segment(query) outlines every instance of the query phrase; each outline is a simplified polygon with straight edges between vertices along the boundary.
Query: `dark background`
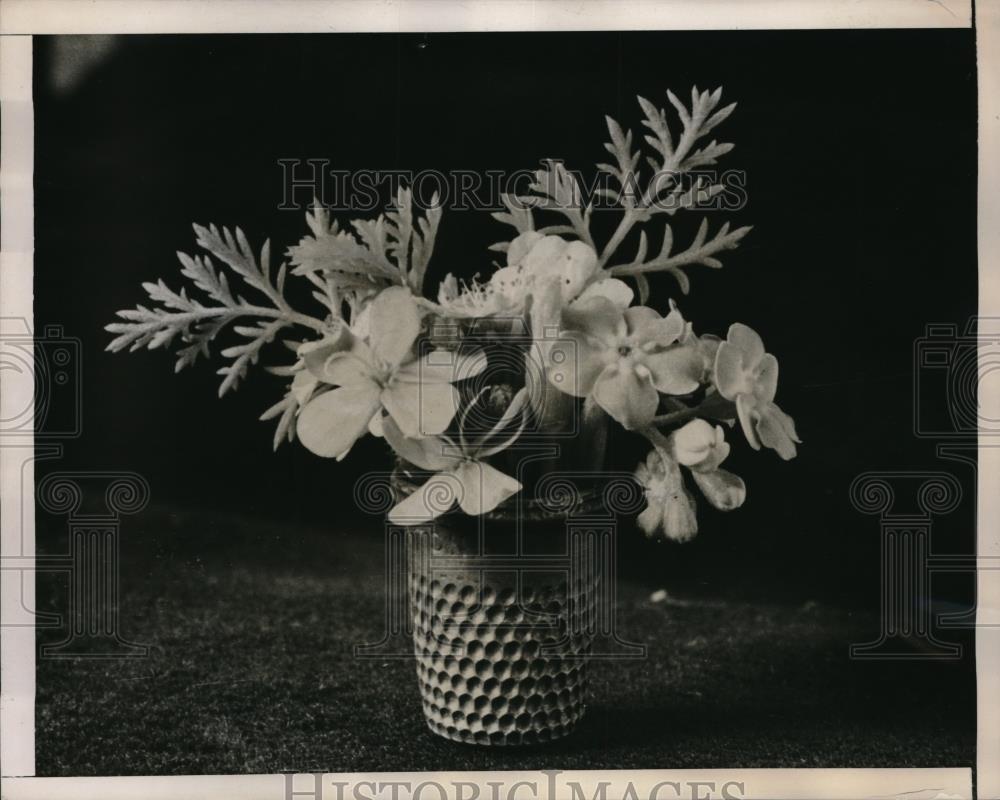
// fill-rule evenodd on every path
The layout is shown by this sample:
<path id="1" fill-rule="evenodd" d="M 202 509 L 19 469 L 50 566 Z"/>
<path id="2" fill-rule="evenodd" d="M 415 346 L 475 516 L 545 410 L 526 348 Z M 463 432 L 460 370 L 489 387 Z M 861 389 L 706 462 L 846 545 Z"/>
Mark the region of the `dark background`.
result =
<path id="1" fill-rule="evenodd" d="M 524 169 L 553 156 L 588 175 L 604 157 L 605 112 L 639 133 L 638 93 L 664 106 L 667 87 L 687 99 L 691 86 L 724 88 L 723 100 L 740 106 L 713 135 L 738 146 L 719 166 L 746 171 L 747 206 L 736 212 L 710 212 L 710 223 L 756 226 L 719 271 L 692 267 L 692 293 L 683 300 L 669 276 L 658 279 L 654 302 L 674 296 L 699 331 L 723 333 L 733 320 L 754 326 L 781 364 L 778 401 L 796 420 L 803 443 L 796 461 L 782 463 L 773 452 L 755 453 L 736 435 L 728 466 L 747 480 L 750 499 L 739 512 L 723 516 L 700 505 L 701 534 L 689 545 L 649 542 L 638 532 L 622 538 L 622 566 L 641 594 L 666 586 L 670 594 L 832 614 L 801 628 L 826 637 L 831 666 L 861 705 L 880 696 L 881 684 L 859 693 L 846 661 L 847 642 L 875 638 L 878 631 L 879 531 L 877 519 L 860 514 L 847 499 L 851 480 L 865 470 L 948 470 L 968 489 L 961 507 L 935 524 L 935 551 L 970 553 L 975 540 L 972 470 L 937 459 L 933 442 L 913 435 L 914 344 L 929 323 L 964 323 L 976 311 L 975 58 L 972 30 L 282 36 L 130 36 L 106 40 L 102 58 L 79 73 L 81 40 L 36 38 L 35 102 L 36 160 L 35 323 L 81 339 L 82 435 L 66 442 L 64 456 L 38 469 L 129 470 L 145 476 L 152 489 L 152 505 L 123 528 L 123 581 L 151 603 L 143 620 L 156 627 L 154 610 L 178 597 L 176 579 L 235 581 L 278 565 L 292 582 L 382 569 L 378 546 L 364 569 L 351 559 L 381 540 L 377 521 L 357 517 L 351 497 L 354 477 L 387 462 L 383 443 L 368 438 L 341 464 L 317 458 L 296 444 L 271 453 L 271 426 L 255 420 L 282 392 L 282 381 L 259 371 L 235 393 L 216 401 L 218 379 L 206 365 L 172 376 L 173 358 L 161 352 L 114 356 L 103 351 L 114 312 L 145 300 L 139 282 L 163 278 L 180 287 L 176 250 L 194 251 L 191 221 L 242 227 L 257 246 L 268 235 L 277 254 L 307 232 L 302 213 L 277 210 L 284 190 L 279 158 L 328 159 L 336 169 Z M 444 211 L 429 285 L 449 271 L 467 275 L 490 267 L 489 243 L 508 238 L 508 230 L 483 213 Z M 948 706 L 950 737 L 972 747 L 971 648 L 960 666 L 930 666 L 928 687 L 945 676 L 966 701 Z M 831 756 L 815 765 L 917 764 L 919 749 L 907 750 L 904 719 L 896 758 L 859 745 L 856 760 Z M 147 769 L 275 769 L 283 764 L 235 756 L 216 761 L 150 760 Z M 131 771 L 119 764 L 53 747 L 51 770 Z M 935 583 L 938 600 L 959 608 L 971 602 L 971 578 Z M 719 765 L 794 765 L 780 747 L 720 761 Z M 39 514 L 40 548 L 64 548 L 64 520 Z M 729 619 L 729 642 L 756 625 L 742 605 Z M 692 238 L 700 216 L 687 212 L 675 218 L 678 245 Z M 307 605 L 314 628 L 340 609 Z M 727 625 L 693 618 L 685 637 Z M 73 693 L 70 674 L 52 673 L 53 684 Z M 381 766 L 360 757 L 341 766 Z M 938 757 L 928 730 L 926 760 Z M 691 764 L 712 761 L 696 747 Z M 924 401 L 944 408 L 944 391 Z M 288 360 L 279 346 L 268 364 Z M 204 611 L 201 593 L 185 601 Z M 45 719 L 61 725 L 57 704 Z"/>

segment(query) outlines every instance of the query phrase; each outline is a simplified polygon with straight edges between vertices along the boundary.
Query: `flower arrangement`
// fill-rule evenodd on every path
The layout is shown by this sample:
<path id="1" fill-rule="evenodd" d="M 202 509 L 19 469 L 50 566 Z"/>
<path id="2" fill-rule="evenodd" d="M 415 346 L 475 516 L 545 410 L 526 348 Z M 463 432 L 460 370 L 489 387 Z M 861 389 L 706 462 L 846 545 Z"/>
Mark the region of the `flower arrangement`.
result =
<path id="1" fill-rule="evenodd" d="M 415 208 L 411 191 L 400 188 L 392 210 L 374 220 L 354 220 L 343 229 L 318 202 L 306 219 L 311 233 L 287 251 L 287 259 L 273 275 L 268 242 L 257 255 L 240 229 L 193 226 L 203 254 L 178 254 L 189 287 L 174 292 L 162 281 L 143 284 L 152 304 L 118 312 L 108 350 L 158 349 L 179 341 L 176 370 L 193 365 L 228 327 L 241 341 L 222 350 L 220 397 L 237 386 L 268 344 L 298 329 L 306 335 L 284 340 L 294 355 L 287 365 L 269 368 L 288 382 L 285 395 L 260 418 L 278 420 L 273 444 L 297 438 L 314 454 L 341 460 L 364 435 L 381 436 L 412 473 L 430 476 L 390 511 L 390 520 L 403 524 L 421 523 L 455 507 L 470 515 L 484 515 L 526 487 L 516 456 L 519 442 L 538 437 L 562 438 L 563 463 L 585 451 L 600 456 L 603 432 L 609 420 L 649 441 L 652 450 L 634 472 L 648 504 L 637 520 L 646 533 L 685 541 L 698 531 L 691 482 L 716 509 L 735 510 L 747 497 L 744 480 L 721 467 L 729 453 L 726 430 L 738 426 L 753 449 L 769 448 L 790 460 L 799 441 L 792 419 L 775 404 L 778 364 L 753 329 L 735 322 L 724 338 L 696 333 L 673 300 L 664 313 L 648 306 L 650 275 L 668 272 L 687 296 L 690 266 L 721 267 L 720 253 L 736 247 L 750 228 L 724 225 L 710 236 L 706 218 L 688 247 L 676 249 L 670 223 L 656 224 L 718 193 L 724 187 L 702 180 L 684 181 L 697 168 L 715 164 L 733 145 L 705 139 L 736 107 L 719 107 L 722 92 L 692 89 L 690 107 L 667 91 L 681 125 L 675 139 L 665 110 L 640 97 L 644 148 L 617 121 L 607 117 L 609 162 L 596 167 L 609 181 L 584 203 L 579 182 L 559 161 L 544 162 L 524 196 L 503 196 L 505 210 L 492 216 L 514 229 L 511 240 L 491 246 L 506 258 L 490 277 L 463 282 L 448 274 L 433 299 L 425 296 L 425 279 L 442 215 L 436 196 L 425 213 Z M 600 246 L 591 226 L 597 199 L 611 201 L 618 225 Z M 321 311 L 309 315 L 294 308 L 285 287 L 288 274 L 302 279 Z M 622 246 L 638 232 L 634 257 L 622 257 Z M 255 299 L 247 300 L 230 285 L 234 274 Z M 648 243 L 654 236 L 660 246 L 653 256 Z"/>

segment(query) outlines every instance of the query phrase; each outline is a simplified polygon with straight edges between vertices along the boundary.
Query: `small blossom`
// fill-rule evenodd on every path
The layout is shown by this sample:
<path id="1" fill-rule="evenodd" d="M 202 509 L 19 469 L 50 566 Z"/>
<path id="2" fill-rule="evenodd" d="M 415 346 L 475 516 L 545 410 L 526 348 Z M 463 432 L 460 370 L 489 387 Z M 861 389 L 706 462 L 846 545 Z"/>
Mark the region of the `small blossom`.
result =
<path id="1" fill-rule="evenodd" d="M 690 470 L 693 478 L 709 502 L 716 508 L 723 511 L 732 510 L 742 505 L 746 497 L 745 484 L 739 476 L 719 468 L 731 449 L 724 438 L 724 429 L 720 426 L 714 426 L 702 419 L 695 419 L 671 434 L 670 440 L 673 446 L 673 453 L 678 462 Z"/>
<path id="2" fill-rule="evenodd" d="M 391 416 L 383 419 L 383 432 L 386 440 L 401 458 L 419 468 L 434 473 L 424 484 L 390 510 L 388 518 L 393 524 L 408 525 L 425 523 L 448 511 L 457 503 L 463 512 L 472 515 L 480 515 L 491 511 L 522 488 L 520 482 L 489 465 L 485 460 L 506 448 L 519 435 L 525 420 L 522 415 L 526 393 L 522 389 L 511 401 L 502 417 L 491 430 L 470 440 L 463 429 L 464 419 L 459 422 L 459 436 L 456 441 L 446 435 L 417 438 L 405 436 Z M 521 427 L 512 436 L 505 431 L 518 417 L 522 418 Z"/>
<path id="3" fill-rule="evenodd" d="M 296 351 L 300 362 L 307 368 L 296 371 L 292 381 L 291 391 L 299 406 L 304 406 L 321 384 L 315 373 L 317 368 L 325 362 L 332 354 L 349 348 L 354 337 L 348 325 L 341 320 L 337 320 L 330 331 L 321 339 L 300 344 Z"/>
<path id="4" fill-rule="evenodd" d="M 719 345 L 715 363 L 715 381 L 720 394 L 727 399 L 735 401 L 741 426 L 752 447 L 759 450 L 761 445 L 773 449 L 786 461 L 797 454 L 795 443 L 800 443 L 792 418 L 782 411 L 773 401 L 776 393 L 778 372 L 777 358 L 765 351 L 763 343 L 758 334 L 746 325 L 735 323 L 730 327 L 726 340 Z"/>
<path id="5" fill-rule="evenodd" d="M 696 350 L 701 358 L 702 368 L 700 383 L 707 384 L 712 382 L 714 375 L 714 367 L 718 349 L 722 339 L 712 334 L 704 334 L 699 336 L 694 333 L 692 327 L 689 322 L 686 331 L 681 340 L 683 344 Z"/>
<path id="6" fill-rule="evenodd" d="M 649 453 L 645 462 L 639 464 L 635 473 L 636 480 L 644 488 L 647 506 L 637 519 L 640 528 L 650 537 L 661 535 L 678 542 L 688 541 L 696 535 L 698 528 L 694 501 L 689 492 L 684 488 L 679 466 L 670 455 L 657 448 Z"/>
<path id="7" fill-rule="evenodd" d="M 558 297 L 563 306 L 578 302 L 584 303 L 596 297 L 606 297 L 624 309 L 633 298 L 633 291 L 620 279 L 601 276 L 596 252 L 584 242 L 566 240 L 558 236 L 546 236 L 534 231 L 519 234 L 508 246 L 506 266 L 499 269 L 484 283 L 476 281 L 461 285 L 451 274 L 445 278 L 439 290 L 438 303 L 447 312 L 458 316 L 479 317 L 501 314 L 519 314 L 525 310 L 529 298 L 544 285 L 551 283 L 558 285 Z"/>
<path id="8" fill-rule="evenodd" d="M 694 419 L 673 433 L 674 454 L 680 464 L 688 467 L 693 471 L 707 472 L 716 469 L 729 454 L 730 448 L 724 437 L 724 432 L 721 426 L 714 426 L 702 419 Z"/>
<path id="9" fill-rule="evenodd" d="M 390 287 L 377 296 L 370 306 L 370 334 L 367 342 L 343 328 L 336 336 L 302 346 L 298 352 L 315 383 L 311 388 L 307 379 L 302 380 L 301 393 L 308 397 L 297 421 L 297 432 L 304 445 L 318 455 L 342 459 L 360 436 L 369 430 L 379 432 L 379 413 L 383 408 L 409 437 L 440 433 L 449 425 L 458 407 L 460 395 L 450 382 L 477 374 L 486 366 L 481 354 L 462 356 L 444 351 L 433 351 L 420 359 L 412 358 L 412 348 L 420 330 L 419 311 L 409 291 L 401 287 Z M 320 384 L 337 387 L 321 393 L 315 391 Z"/>
<path id="10" fill-rule="evenodd" d="M 729 511 L 740 507 L 746 500 L 746 489 L 744 481 L 738 476 L 726 470 L 718 469 L 709 471 L 692 470 L 692 476 L 706 498 L 715 508 L 721 511 Z"/>
<path id="11" fill-rule="evenodd" d="M 627 429 L 637 429 L 650 423 L 660 402 L 658 392 L 674 395 L 688 394 L 698 389 L 701 370 L 701 359 L 693 349 L 678 343 L 685 330 L 684 320 L 675 307 L 665 318 L 651 308 L 640 306 L 628 308 L 623 312 L 605 298 L 594 298 L 581 310 L 568 309 L 564 321 L 570 327 L 562 331 L 548 354 L 550 382 L 563 392 L 580 397 L 589 397 Z"/>

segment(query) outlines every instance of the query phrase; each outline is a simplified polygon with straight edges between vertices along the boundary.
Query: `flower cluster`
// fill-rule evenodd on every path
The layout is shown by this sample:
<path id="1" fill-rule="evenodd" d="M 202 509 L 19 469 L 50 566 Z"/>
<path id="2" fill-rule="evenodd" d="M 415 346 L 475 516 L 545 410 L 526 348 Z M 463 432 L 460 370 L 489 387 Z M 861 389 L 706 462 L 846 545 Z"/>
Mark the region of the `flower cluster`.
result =
<path id="1" fill-rule="evenodd" d="M 352 230 L 342 229 L 319 207 L 307 218 L 310 230 L 272 280 L 268 245 L 257 256 L 241 232 L 195 227 L 206 256 L 181 255 L 182 273 L 208 300 L 170 290 L 162 281 L 144 286 L 157 307 L 126 310 L 108 329 L 118 335 L 108 349 L 159 347 L 182 340 L 178 369 L 195 361 L 227 326 L 247 341 L 223 350 L 223 392 L 235 386 L 266 345 L 290 327 L 306 328 L 307 339 L 288 342 L 295 361 L 271 370 L 288 381 L 286 395 L 262 417 L 279 419 L 274 443 L 296 437 L 317 456 L 344 459 L 364 435 L 380 436 L 404 464 L 408 475 L 424 478 L 389 514 L 392 522 L 415 525 L 457 508 L 470 516 L 488 513 L 524 488 L 511 451 L 529 427 L 535 435 L 567 430 L 566 415 L 582 409 L 592 431 L 612 422 L 648 441 L 652 449 L 634 473 L 648 501 L 637 522 L 648 535 L 684 541 L 698 531 L 693 487 L 714 507 L 725 512 L 741 506 L 747 496 L 743 479 L 721 467 L 731 450 L 725 434 L 738 425 L 752 449 L 771 448 L 783 459 L 794 458 L 799 441 L 793 421 L 776 403 L 778 363 L 752 328 L 736 322 L 724 338 L 696 333 L 673 299 L 664 308 L 650 305 L 648 275 L 664 271 L 676 278 L 685 295 L 691 284 L 684 269 L 696 264 L 719 268 L 718 254 L 736 246 L 749 229 L 724 226 L 711 238 L 704 219 L 691 246 L 675 254 L 670 225 L 663 227 L 661 253 L 648 259 L 646 226 L 661 212 L 695 207 L 694 195 L 681 178 L 695 167 L 713 163 L 732 146 L 712 141 L 696 150 L 696 142 L 731 113 L 733 106 L 717 109 L 721 93 L 693 90 L 690 109 L 668 92 L 684 130 L 675 141 L 663 110 L 641 98 L 653 175 L 641 181 L 631 134 L 608 119 L 614 165 L 598 165 L 620 184 L 621 220 L 608 242 L 599 248 L 590 229 L 591 206 L 583 202 L 574 178 L 556 161 L 537 173 L 531 196 L 505 199 L 509 210 L 494 216 L 517 229 L 513 239 L 494 248 L 505 252 L 505 262 L 488 278 L 463 282 L 448 274 L 431 300 L 422 286 L 441 214 L 437 208 L 418 218 L 409 192 L 401 191 L 391 212 L 375 221 L 354 220 Z M 305 277 L 324 312 L 317 317 L 294 310 L 283 291 L 287 274 Z M 504 379 L 496 378 L 494 349 L 462 333 L 483 326 L 514 344 L 505 350 Z M 213 255 L 261 296 L 256 304 L 231 291 L 226 273 L 211 260 Z M 617 250 L 636 228 L 639 232 L 636 258 L 619 260 Z M 562 214 L 567 224 L 536 228 L 535 211 Z M 714 187 L 697 186 L 710 197 Z M 249 316 L 255 325 L 236 324 Z"/>

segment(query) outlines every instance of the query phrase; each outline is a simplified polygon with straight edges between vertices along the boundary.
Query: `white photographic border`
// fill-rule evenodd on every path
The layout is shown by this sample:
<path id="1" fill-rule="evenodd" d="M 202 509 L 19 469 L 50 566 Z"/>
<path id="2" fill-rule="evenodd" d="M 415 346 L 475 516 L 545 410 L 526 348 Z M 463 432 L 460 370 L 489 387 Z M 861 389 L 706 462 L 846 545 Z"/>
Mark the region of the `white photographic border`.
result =
<path id="1" fill-rule="evenodd" d="M 1000 88 L 1000 0 L 980 0 L 974 14 L 971 0 L 636 0 L 491 0 L 482 3 L 457 0 L 264 0 L 4 0 L 0 7 L 0 88 L 2 139 L 0 146 L 0 325 L 32 325 L 33 186 L 32 35 L 60 33 L 333 32 L 368 31 L 658 30 L 976 27 L 978 55 L 979 163 L 978 194 L 979 316 L 1000 318 Z M 0 571 L 0 596 L 4 607 L 0 631 L 0 766 L 2 798 L 101 798 L 262 798 L 284 800 L 288 788 L 308 792 L 315 786 L 360 781 L 372 775 L 285 776 L 279 775 L 35 778 L 34 753 L 35 636 L 30 609 L 21 607 L 21 597 L 34 598 L 34 452 L 30 442 L 0 440 L 0 541 L 5 568 Z M 915 800 L 973 797 L 971 769 L 936 769 L 794 769 L 577 771 L 559 774 L 559 782 L 579 781 L 591 798 L 600 779 L 613 781 L 611 791 L 630 782 L 642 799 L 661 781 L 742 782 L 744 800 L 885 798 L 905 795 Z M 976 796 L 1000 799 L 1000 570 L 978 570 L 976 647 L 978 712 Z M 979 437 L 977 554 L 981 558 L 1000 558 L 1000 448 Z M 30 388 L 0 372 L 0 420 L 32 404 Z M 462 781 L 538 781 L 540 773 L 434 773 L 446 788 Z M 983 382 L 979 395 L 981 419 L 1000 420 L 1000 383 Z M 427 779 L 427 773 L 376 773 L 378 781 Z"/>

